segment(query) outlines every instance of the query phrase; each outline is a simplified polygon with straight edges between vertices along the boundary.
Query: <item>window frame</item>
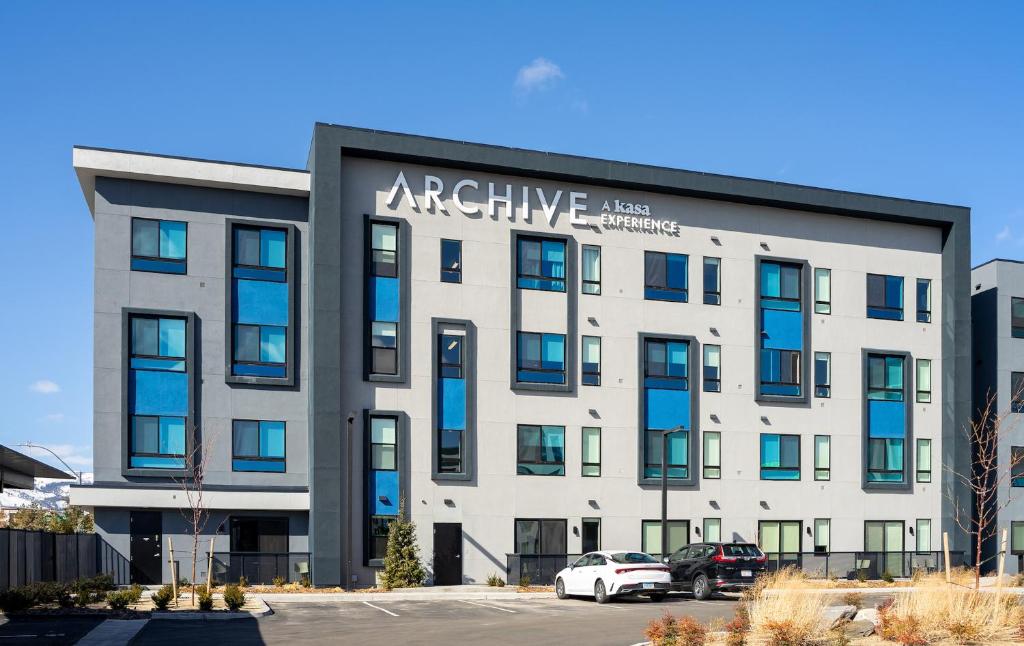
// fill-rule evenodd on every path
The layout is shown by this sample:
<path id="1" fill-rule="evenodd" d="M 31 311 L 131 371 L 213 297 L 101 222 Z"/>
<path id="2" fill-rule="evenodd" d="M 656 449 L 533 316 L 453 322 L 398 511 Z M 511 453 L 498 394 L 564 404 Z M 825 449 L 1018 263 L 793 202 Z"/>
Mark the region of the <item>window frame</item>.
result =
<path id="1" fill-rule="evenodd" d="M 703 304 L 717 306 L 721 306 L 722 302 L 721 295 L 721 258 L 704 256 L 702 266 L 703 273 L 702 277 L 703 289 Z M 715 284 L 713 290 L 709 290 L 707 279 L 709 265 L 715 267 Z"/>
<path id="2" fill-rule="evenodd" d="M 916 299 L 916 321 L 920 323 L 932 323 L 932 280 L 924 278 L 917 278 L 915 295 Z M 925 286 L 927 301 L 922 308 L 921 290 L 922 286 Z"/>
<path id="3" fill-rule="evenodd" d="M 814 361 L 814 398 L 831 398 L 831 352 L 825 352 L 815 351 L 813 359 Z M 826 364 L 826 373 L 824 383 L 819 383 L 818 367 L 819 355 L 824 356 L 823 360 Z"/>
<path id="4" fill-rule="evenodd" d="M 1017 488 L 1024 487 L 1024 446 L 1010 446 L 1010 460 L 1009 464 L 1010 470 L 1010 488 Z"/>
<path id="5" fill-rule="evenodd" d="M 721 517 L 707 517 L 702 518 L 701 531 L 701 537 L 704 542 L 715 543 L 722 542 L 721 537 L 722 521 Z M 718 536 L 713 539 L 708 537 L 709 520 L 717 523 L 717 528 Z"/>
<path id="6" fill-rule="evenodd" d="M 832 289 L 831 276 L 831 268 L 814 268 L 813 272 L 814 314 L 831 315 L 831 293 Z M 828 286 L 829 295 L 827 299 L 821 298 L 818 278 L 820 272 L 824 276 Z"/>
<path id="7" fill-rule="evenodd" d="M 232 438 L 232 472 L 247 473 L 287 473 L 287 420 L 268 420 L 245 418 L 233 418 L 231 422 Z M 259 425 L 265 422 L 282 424 L 283 430 L 283 455 L 279 457 L 262 456 L 262 430 Z M 235 453 L 235 438 L 238 430 L 236 424 L 240 422 L 257 423 L 257 456 L 240 456 Z M 275 464 L 279 463 L 283 466 L 281 470 L 243 469 L 236 469 L 235 460 L 240 460 L 256 462 L 265 462 Z"/>
<path id="8" fill-rule="evenodd" d="M 583 244 L 581 247 L 581 294 L 588 295 L 601 295 L 602 283 L 602 249 L 600 245 Z M 587 265 L 585 257 L 588 250 L 596 250 L 597 258 L 597 267 L 598 275 L 597 280 L 587 279 L 586 274 L 586 269 Z M 596 291 L 587 291 L 587 286 L 596 287 Z"/>
<path id="9" fill-rule="evenodd" d="M 409 256 L 410 246 L 409 223 L 402 217 L 367 215 L 364 220 L 363 255 L 363 380 L 367 382 L 394 383 L 403 384 L 408 383 L 409 369 L 410 305 L 410 289 L 411 285 Z M 398 321 L 377 321 L 374 317 L 371 295 L 371 282 L 376 277 L 396 279 L 398 283 Z M 376 224 L 396 228 L 395 275 L 377 274 L 374 269 L 373 252 L 373 229 Z M 394 324 L 395 332 L 394 348 L 374 345 L 373 332 L 374 323 Z M 395 372 L 375 372 L 374 367 L 374 349 L 393 351 Z"/>
<path id="10" fill-rule="evenodd" d="M 675 518 L 677 519 L 666 519 L 666 530 L 670 535 L 673 524 L 678 527 L 685 525 L 686 529 L 686 539 L 683 545 L 676 549 L 671 551 L 665 550 L 666 536 L 660 536 L 662 551 L 657 553 L 666 556 L 673 554 L 680 549 L 692 544 L 691 535 L 693 529 L 689 520 Z M 657 526 L 660 534 L 661 519 L 641 519 L 641 551 L 647 554 L 653 555 L 656 553 L 647 549 L 649 547 L 646 543 L 646 534 L 644 527 L 650 524 Z"/>
<path id="11" fill-rule="evenodd" d="M 915 389 L 916 393 L 915 400 L 918 403 L 932 403 L 932 387 L 931 389 L 932 380 L 931 359 L 925 358 L 915 358 Z M 922 364 L 924 364 L 927 368 L 928 379 L 927 390 L 923 389 L 921 376 Z"/>
<path id="12" fill-rule="evenodd" d="M 754 398 L 756 402 L 786 403 L 807 403 L 811 401 L 811 393 L 806 377 L 812 373 L 810 364 L 811 330 L 811 317 L 810 296 L 813 288 L 811 267 L 806 259 L 756 255 L 753 291 L 756 313 L 753 328 L 753 344 L 755 349 L 753 382 L 755 386 Z M 765 347 L 764 313 L 768 310 L 799 311 L 801 320 L 800 350 L 771 348 Z M 764 290 L 766 281 L 765 266 L 777 266 L 779 271 L 779 296 L 772 296 Z M 771 359 L 773 353 L 779 353 L 779 381 L 764 381 L 765 359 Z M 797 270 L 797 296 L 784 296 L 783 281 L 787 268 Z M 792 371 L 791 381 L 783 381 L 782 356 L 788 356 L 788 364 Z M 794 387 L 797 392 L 785 392 L 785 387 Z"/>
<path id="13" fill-rule="evenodd" d="M 880 320 L 901 321 L 905 320 L 906 296 L 905 292 L 906 286 L 906 277 L 895 275 L 867 273 L 865 282 L 866 288 L 866 317 L 871 319 Z M 899 278 L 901 287 L 900 302 L 899 308 L 892 307 L 887 305 L 871 305 L 871 278 L 878 278 L 882 279 L 882 300 L 884 304 L 888 301 L 889 291 L 889 278 Z M 873 315 L 872 310 L 883 313 L 890 312 L 898 312 L 900 316 L 896 317 L 881 315 Z"/>
<path id="14" fill-rule="evenodd" d="M 918 554 L 930 554 L 934 550 L 930 550 L 932 541 L 931 518 L 926 519 L 918 518 L 915 521 L 914 551 Z M 923 535 L 927 535 L 928 549 L 923 549 L 921 544 Z M 927 533 L 921 531 L 921 523 L 927 523 Z"/>
<path id="15" fill-rule="evenodd" d="M 463 257 L 462 248 L 462 240 L 447 238 L 440 238 L 440 282 L 452 284 L 462 284 Z M 457 267 L 453 268 L 446 268 L 444 264 L 445 250 L 446 243 L 453 243 L 457 246 L 458 254 Z"/>
<path id="16" fill-rule="evenodd" d="M 550 518 L 528 517 L 524 518 L 516 517 L 513 520 L 514 539 L 512 544 L 516 554 L 534 556 L 542 556 L 546 555 L 557 556 L 563 556 L 567 554 L 557 552 L 549 552 L 545 549 L 544 540 L 545 533 L 544 528 L 545 523 L 561 524 L 562 530 L 562 542 L 565 546 L 566 553 L 568 552 L 568 519 Z M 537 529 L 536 533 L 538 545 L 538 552 L 519 552 L 519 547 L 520 523 L 537 523 Z"/>
<path id="17" fill-rule="evenodd" d="M 702 439 L 702 478 L 710 480 L 716 480 L 721 479 L 721 457 L 722 453 L 721 446 L 721 431 L 704 431 L 701 433 Z M 718 448 L 716 464 L 710 464 L 708 461 L 709 450 L 708 443 L 711 436 L 717 436 L 718 442 Z M 709 471 L 709 469 L 717 470 L 717 474 L 713 471 Z"/>
<path id="18" fill-rule="evenodd" d="M 602 337 L 589 335 L 581 335 L 581 385 L 588 386 L 601 386 L 602 346 Z M 587 370 L 588 363 L 585 362 L 586 354 L 586 349 L 585 344 L 588 339 L 596 339 L 598 354 L 598 360 L 596 372 Z"/>
<path id="19" fill-rule="evenodd" d="M 1024 414 L 1024 372 L 1011 371 L 1010 378 L 1010 386 L 1009 390 L 1010 400 L 1010 413 Z"/>
<path id="20" fill-rule="evenodd" d="M 601 427 L 585 426 L 581 428 L 581 477 L 601 477 L 602 453 L 603 449 L 602 444 L 602 431 Z M 587 446 L 586 439 L 588 431 L 596 431 L 597 439 L 598 460 L 596 463 L 590 462 L 586 462 L 586 450 Z M 587 467 L 596 467 L 596 473 L 587 473 Z"/>
<path id="21" fill-rule="evenodd" d="M 549 292 L 562 293 L 568 293 L 568 274 L 570 267 L 568 256 L 570 246 L 564 238 L 520 233 L 515 238 L 514 258 L 515 262 L 515 285 L 517 289 Z M 543 246 L 545 242 L 558 244 L 562 246 L 562 261 L 563 275 L 561 278 L 543 275 L 544 262 L 543 257 Z M 538 243 L 540 247 L 539 265 L 540 273 L 536 274 L 524 273 L 522 266 L 522 251 L 524 243 Z M 542 284 L 549 284 L 555 287 L 548 289 L 541 287 L 523 286 L 522 279 L 535 280 Z M 557 283 L 561 283 L 560 288 Z"/>
<path id="22" fill-rule="evenodd" d="M 516 476 L 562 477 L 566 476 L 565 433 L 565 426 L 546 424 L 521 424 L 516 425 Z M 538 432 L 538 453 L 543 457 L 545 446 L 544 440 L 546 429 L 560 429 L 562 438 L 561 447 L 561 461 L 549 461 L 542 458 L 537 460 L 521 460 L 522 449 L 523 429 L 536 428 Z M 530 465 L 560 467 L 560 472 L 555 471 L 551 473 L 526 473 L 522 471 L 523 465 Z"/>
<path id="23" fill-rule="evenodd" d="M 861 476 L 862 488 L 874 490 L 911 490 L 913 485 L 912 461 L 911 447 L 915 447 L 913 417 L 914 406 L 910 398 L 913 392 L 913 358 L 907 351 L 867 348 L 861 350 L 862 409 L 862 449 Z M 900 480 L 871 479 L 870 474 L 897 473 L 892 469 L 875 469 L 871 468 L 872 446 L 880 442 L 884 443 L 883 466 L 890 450 L 890 441 L 901 438 L 883 437 L 871 438 L 870 402 L 874 400 L 903 403 L 903 421 L 904 427 L 901 476 Z M 902 384 L 898 387 L 887 386 L 888 359 L 900 360 L 902 368 Z M 871 379 L 871 359 L 883 359 L 883 387 L 873 386 Z"/>
<path id="24" fill-rule="evenodd" d="M 812 522 L 812 548 L 815 555 L 827 555 L 831 553 L 830 545 L 831 541 L 831 518 L 814 518 Z M 818 548 L 823 546 L 819 543 L 819 521 L 823 521 L 828 535 L 823 545 L 824 549 L 820 550 Z"/>
<path id="25" fill-rule="evenodd" d="M 1010 551 L 1012 554 L 1019 555 L 1024 554 L 1024 544 L 1018 545 L 1014 542 L 1015 533 L 1014 530 L 1016 526 L 1024 527 L 1024 520 L 1020 521 L 1011 521 L 1009 529 L 1010 531 Z M 1024 529 L 1022 530 L 1021 534 L 1024 534 Z"/>
<path id="26" fill-rule="evenodd" d="M 716 393 L 721 393 L 722 359 L 721 345 L 711 344 L 703 344 L 702 349 L 702 388 L 703 392 Z M 717 354 L 717 366 L 709 366 L 709 359 L 708 352 L 713 348 Z M 717 372 L 717 377 L 709 377 L 708 372 L 709 368 L 714 368 Z"/>
<path id="27" fill-rule="evenodd" d="M 916 438 L 915 443 L 915 481 L 918 483 L 930 483 L 932 480 L 932 442 L 931 438 Z M 924 446 L 927 446 L 928 464 L 928 468 L 925 470 L 921 468 L 921 458 Z"/>
<path id="28" fill-rule="evenodd" d="M 1024 338 L 1024 317 L 1016 317 L 1014 314 L 1015 306 L 1019 304 L 1022 310 L 1024 310 L 1024 297 L 1010 297 L 1010 320 L 1011 338 Z"/>
<path id="29" fill-rule="evenodd" d="M 814 462 L 814 481 L 830 481 L 831 471 L 831 435 L 823 434 L 816 434 L 813 436 Z M 823 467 L 819 466 L 818 459 L 818 442 L 819 438 L 825 438 L 828 446 L 827 460 L 828 460 L 827 466 Z"/>
<path id="30" fill-rule="evenodd" d="M 763 432 L 759 434 L 759 452 L 760 458 L 759 462 L 760 480 L 764 481 L 779 482 L 797 482 L 802 480 L 802 445 L 800 434 L 768 433 Z M 779 439 L 779 466 L 775 467 L 771 466 L 765 466 L 764 445 L 763 438 L 766 436 L 777 436 Z M 784 439 L 791 439 L 795 438 L 797 450 L 795 467 L 782 464 L 782 444 Z M 797 478 L 775 478 L 765 477 L 765 473 L 788 471 L 795 471 L 797 472 Z"/>
<path id="31" fill-rule="evenodd" d="M 514 373 L 517 385 L 523 384 L 560 387 L 568 384 L 568 360 L 570 354 L 566 344 L 568 335 L 557 333 L 534 332 L 518 330 L 515 337 L 515 354 Z M 562 337 L 562 366 L 560 370 L 543 367 L 544 339 L 548 336 Z M 521 348 L 524 337 L 538 337 L 540 356 L 540 364 L 536 367 L 528 367 L 523 365 Z M 557 382 L 523 380 L 519 374 L 523 371 L 550 374 L 561 374 L 562 380 Z"/>
<path id="32" fill-rule="evenodd" d="M 176 220 L 133 216 L 130 223 L 129 242 L 130 270 L 138 272 L 157 273 L 175 275 L 188 275 L 188 222 L 183 220 Z M 161 234 L 161 227 L 164 222 L 183 225 L 185 232 L 185 254 L 183 258 L 176 258 L 161 256 L 159 249 L 159 238 Z M 157 256 L 148 256 L 135 253 L 134 243 L 136 222 L 157 222 Z M 167 269 L 160 269 L 161 264 L 167 265 Z M 140 261 L 137 267 L 136 261 Z"/>
<path id="33" fill-rule="evenodd" d="M 675 252 L 644 250 L 644 300 L 666 302 L 673 302 L 684 303 L 688 302 L 689 270 L 689 255 Z M 649 256 L 664 256 L 665 268 L 665 285 L 649 284 L 647 280 L 647 264 Z M 680 287 L 673 287 L 668 285 L 668 263 L 670 255 L 682 258 L 685 269 L 684 285 Z M 660 293 L 663 297 L 652 296 L 651 290 Z M 672 295 L 678 295 L 682 298 L 671 298 Z"/>

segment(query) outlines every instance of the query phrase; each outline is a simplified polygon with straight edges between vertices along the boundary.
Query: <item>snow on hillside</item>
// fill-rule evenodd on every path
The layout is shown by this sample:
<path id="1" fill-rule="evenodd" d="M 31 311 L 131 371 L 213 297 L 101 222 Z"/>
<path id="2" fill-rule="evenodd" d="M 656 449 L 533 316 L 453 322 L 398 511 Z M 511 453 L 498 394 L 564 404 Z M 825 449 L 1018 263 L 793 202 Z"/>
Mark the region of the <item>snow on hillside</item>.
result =
<path id="1" fill-rule="evenodd" d="M 35 488 L 31 490 L 13 489 L 5 489 L 0 495 L 0 509 L 6 509 L 28 507 L 36 505 L 45 509 L 63 509 L 67 504 L 70 487 L 73 481 L 38 478 L 35 481 Z M 93 473 L 84 473 L 81 481 L 85 484 L 93 483 Z"/>

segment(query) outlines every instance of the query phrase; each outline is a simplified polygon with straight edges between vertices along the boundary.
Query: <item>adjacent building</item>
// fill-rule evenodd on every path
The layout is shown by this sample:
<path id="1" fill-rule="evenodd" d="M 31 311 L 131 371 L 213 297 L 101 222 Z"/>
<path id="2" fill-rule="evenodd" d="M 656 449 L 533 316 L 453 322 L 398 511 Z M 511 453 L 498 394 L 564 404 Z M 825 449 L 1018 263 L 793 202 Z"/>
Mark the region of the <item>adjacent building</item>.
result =
<path id="1" fill-rule="evenodd" d="M 132 559 L 139 581 L 169 578 L 167 536 L 184 546 L 180 481 L 202 454 L 217 574 L 285 572 L 293 580 L 309 573 L 316 584 L 370 584 L 382 564 L 388 524 L 404 506 L 416 526 L 433 583 L 479 582 L 492 572 L 543 574 L 572 554 L 616 546 L 658 553 L 700 540 L 757 541 L 776 563 L 822 564 L 841 574 L 860 566 L 900 573 L 936 563 L 942 532 L 950 531 L 954 552 L 969 547 L 953 522 L 942 464 L 967 465 L 971 451 L 959 429 L 970 410 L 969 212 L 966 208 L 555 154 L 316 124 L 307 169 L 280 169 L 76 147 L 74 164 L 95 222 L 95 485 L 73 489 L 73 502 L 95 507 L 97 530 Z M 664 474 L 669 491 L 667 536 L 661 536 L 660 488 Z"/>

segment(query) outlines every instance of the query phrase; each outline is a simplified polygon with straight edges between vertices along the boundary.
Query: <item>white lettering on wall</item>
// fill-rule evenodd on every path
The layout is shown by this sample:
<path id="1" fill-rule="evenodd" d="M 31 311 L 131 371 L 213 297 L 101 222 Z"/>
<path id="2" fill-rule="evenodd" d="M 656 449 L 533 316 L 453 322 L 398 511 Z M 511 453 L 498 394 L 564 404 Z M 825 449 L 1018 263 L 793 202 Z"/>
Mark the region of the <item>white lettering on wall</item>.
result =
<path id="1" fill-rule="evenodd" d="M 407 203 L 411 208 L 418 211 L 419 207 L 408 184 L 404 175 L 404 172 L 400 171 L 388 196 L 385 203 L 390 207 L 400 187 L 403 190 Z"/>
<path id="2" fill-rule="evenodd" d="M 585 218 L 578 215 L 579 212 L 585 212 L 588 206 L 580 200 L 586 200 L 587 194 L 579 192 L 570 192 L 569 201 L 569 218 L 571 223 L 575 225 L 587 225 L 589 224 Z"/>
<path id="3" fill-rule="evenodd" d="M 465 187 L 471 187 L 475 190 L 479 188 L 478 184 L 475 180 L 469 179 L 463 179 L 454 185 L 452 193 L 452 199 L 458 209 L 466 215 L 472 215 L 479 212 L 479 207 L 466 205 L 462 200 L 460 193 Z"/>
<path id="4" fill-rule="evenodd" d="M 563 192 L 562 190 L 557 190 L 551 203 L 549 204 L 543 189 L 539 187 L 536 190 L 543 212 L 550 226 L 554 226 L 555 215 L 557 207 Z"/>
<path id="5" fill-rule="evenodd" d="M 488 185 L 488 214 L 492 219 L 497 219 L 496 209 L 495 206 L 496 202 L 500 202 L 504 204 L 509 220 L 513 220 L 513 215 L 512 196 L 513 192 L 511 184 L 506 184 L 506 188 L 505 193 L 499 195 L 495 193 L 495 184 L 491 181 Z"/>
<path id="6" fill-rule="evenodd" d="M 444 181 L 435 176 L 426 175 L 424 192 L 425 202 L 425 210 L 430 211 L 433 204 L 436 213 L 448 213 L 443 201 L 439 198 L 444 189 Z"/>

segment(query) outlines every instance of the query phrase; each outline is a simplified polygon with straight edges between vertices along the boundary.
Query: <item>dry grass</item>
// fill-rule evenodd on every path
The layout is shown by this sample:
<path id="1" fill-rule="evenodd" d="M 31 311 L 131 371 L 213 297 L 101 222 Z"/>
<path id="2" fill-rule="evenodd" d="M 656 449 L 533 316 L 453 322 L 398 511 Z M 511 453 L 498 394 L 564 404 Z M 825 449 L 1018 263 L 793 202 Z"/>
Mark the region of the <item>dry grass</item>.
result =
<path id="1" fill-rule="evenodd" d="M 749 602 L 750 642 L 772 646 L 800 646 L 826 640 L 828 626 L 822 626 L 822 614 L 828 603 L 826 595 L 804 594 L 802 591 L 814 588 L 804 574 L 793 568 L 785 568 L 760 578 L 746 596 Z"/>
<path id="2" fill-rule="evenodd" d="M 943 642 L 959 644 L 1013 642 L 1022 619 L 1022 611 L 1016 595 L 997 595 L 990 592 L 979 592 L 963 587 L 963 583 L 947 586 L 944 575 L 920 577 L 916 583 L 914 592 L 896 592 L 892 605 L 881 612 L 881 631 L 884 638 L 904 644 L 914 644 Z"/>

